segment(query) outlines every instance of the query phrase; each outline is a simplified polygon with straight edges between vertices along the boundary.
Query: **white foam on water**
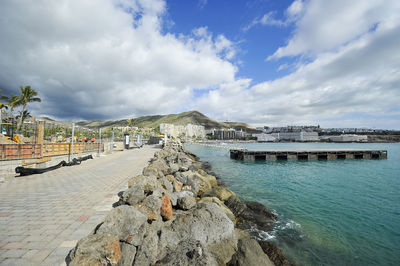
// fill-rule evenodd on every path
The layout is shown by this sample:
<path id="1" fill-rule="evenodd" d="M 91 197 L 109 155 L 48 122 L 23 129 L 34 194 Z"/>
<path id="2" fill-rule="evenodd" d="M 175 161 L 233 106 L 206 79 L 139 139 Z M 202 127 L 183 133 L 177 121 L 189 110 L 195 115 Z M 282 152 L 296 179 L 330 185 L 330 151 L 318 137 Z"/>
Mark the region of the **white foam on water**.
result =
<path id="1" fill-rule="evenodd" d="M 289 219 L 288 220 L 284 219 L 286 220 L 280 220 L 276 221 L 271 231 L 265 232 L 267 231 L 260 230 L 255 227 L 250 228 L 249 231 L 256 234 L 256 238 L 263 241 L 270 241 L 276 239 L 277 235 L 279 235 L 280 232 L 288 230 L 295 230 L 299 233 L 299 237 L 303 238 L 303 236 L 300 232 L 299 230 L 302 226 L 300 224 L 294 221 Z"/>

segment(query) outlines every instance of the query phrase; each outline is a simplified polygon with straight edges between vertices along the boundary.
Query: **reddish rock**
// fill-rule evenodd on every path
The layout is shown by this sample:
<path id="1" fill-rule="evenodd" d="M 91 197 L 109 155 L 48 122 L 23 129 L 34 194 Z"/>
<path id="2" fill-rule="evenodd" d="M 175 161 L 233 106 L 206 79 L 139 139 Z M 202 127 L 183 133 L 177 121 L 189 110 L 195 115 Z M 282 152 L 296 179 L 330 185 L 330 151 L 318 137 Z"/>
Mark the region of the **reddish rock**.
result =
<path id="1" fill-rule="evenodd" d="M 167 194 L 162 197 L 161 215 L 164 219 L 168 220 L 171 219 L 172 215 L 172 205 L 170 201 L 170 198 L 168 194 Z"/>
<path id="2" fill-rule="evenodd" d="M 112 235 L 106 234 L 101 234 L 97 235 L 90 235 L 86 237 L 81 239 L 77 244 L 73 250 L 71 250 L 66 259 L 68 265 L 74 266 L 77 265 L 117 265 L 117 264 L 121 257 L 120 242 L 118 237 Z"/>

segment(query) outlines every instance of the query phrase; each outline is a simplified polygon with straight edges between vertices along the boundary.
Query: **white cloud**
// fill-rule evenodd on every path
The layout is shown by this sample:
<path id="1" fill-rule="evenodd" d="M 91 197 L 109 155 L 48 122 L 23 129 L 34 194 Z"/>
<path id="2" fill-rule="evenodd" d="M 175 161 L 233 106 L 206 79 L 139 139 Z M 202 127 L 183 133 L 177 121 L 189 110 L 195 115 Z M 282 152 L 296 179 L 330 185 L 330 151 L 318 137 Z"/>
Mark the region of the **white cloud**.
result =
<path id="1" fill-rule="evenodd" d="M 246 32 L 252 28 L 257 25 L 279 26 L 287 26 L 289 22 L 289 20 L 283 20 L 275 19 L 276 13 L 277 12 L 271 11 L 261 16 L 263 17 L 258 17 L 253 20 L 250 24 L 242 28 L 242 31 Z"/>
<path id="2" fill-rule="evenodd" d="M 268 59 L 275 59 L 287 56 L 291 56 L 304 55 L 313 57 L 322 52 L 327 52 L 353 41 L 372 30 L 377 25 L 393 19 L 399 19 L 400 6 L 400 2 L 396 0 L 387 0 L 389 1 L 377 0 L 366 1 L 360 0 L 349 1 L 343 0 L 330 1 L 316 0 L 310 0 L 297 6 L 297 0 L 291 5 L 287 11 L 295 20 L 296 28 L 292 37 L 285 46 L 281 47 L 272 55 Z"/>
<path id="3" fill-rule="evenodd" d="M 285 27 L 289 25 L 291 23 L 295 21 L 302 15 L 304 8 L 304 3 L 300 0 L 296 0 L 292 2 L 292 3 L 286 10 L 284 15 L 285 15 L 284 19 L 276 19 L 276 12 L 274 11 L 270 11 L 265 14 L 261 17 L 258 17 L 254 19 L 251 23 L 246 26 L 242 28 L 242 31 L 247 31 L 257 25 L 272 26 Z"/>
<path id="4" fill-rule="evenodd" d="M 209 88 L 224 82 L 234 81 L 236 66 L 227 60 L 233 58 L 235 54 L 234 44 L 221 34 L 214 38 L 207 28 L 200 29 L 192 36 L 177 36 L 167 33 L 162 33 L 163 17 L 166 11 L 165 1 L 159 0 L 94 0 L 90 1 L 68 0 L 53 1 L 49 0 L 28 1 L 17 1 L 1 1 L 0 6 L 0 33 L 2 37 L 0 44 L 0 68 L 0 86 L 7 92 L 16 91 L 19 85 L 30 85 L 37 90 L 42 100 L 42 104 L 32 105 L 33 112 L 38 115 L 43 114 L 67 118 L 112 118 L 125 117 L 134 113 L 138 115 L 172 112 L 190 97 L 193 89 Z"/>
<path id="5" fill-rule="evenodd" d="M 307 18 L 309 26 L 305 28 L 299 23 L 287 47 L 297 51 L 295 55 L 308 56 L 311 50 L 314 56 L 311 62 L 300 62 L 293 73 L 278 79 L 253 85 L 246 81 L 236 81 L 211 92 L 198 102 L 198 109 L 207 110 L 210 115 L 223 119 L 225 110 L 236 119 L 262 125 L 303 124 L 316 124 L 320 123 L 324 126 L 361 126 L 395 128 L 400 129 L 399 117 L 388 111 L 392 109 L 398 110 L 400 106 L 400 33 L 400 13 L 397 2 L 381 2 L 379 6 L 374 2 L 359 2 L 360 7 L 353 5 L 349 7 L 342 6 L 341 13 L 347 22 L 355 23 L 355 19 L 361 20 L 356 25 L 364 25 L 360 28 L 348 25 L 334 15 L 337 7 L 330 11 L 331 5 L 317 5 L 311 0 L 304 7 L 303 14 L 322 14 L 317 16 Z M 329 30 L 323 31 L 317 26 L 326 26 L 337 31 L 346 31 L 336 39 Z M 318 40 L 325 38 L 331 40 L 334 44 L 322 45 Z M 314 36 L 308 43 L 304 37 L 304 47 L 298 36 Z M 370 25 L 376 25 L 375 30 L 368 31 Z"/>
<path id="6" fill-rule="evenodd" d="M 214 35 L 205 27 L 194 29 L 190 35 L 175 35 L 163 32 L 166 3 L 160 0 L 103 0 L 91 1 L 65 0 L 55 1 L 47 0 L 29 1 L 18 0 L 0 2 L 0 50 L 0 87 L 6 92 L 17 89 L 19 85 L 29 85 L 38 90 L 43 103 L 30 106 L 34 114 L 50 115 L 60 118 L 114 119 L 136 115 L 167 113 L 179 110 L 197 109 L 217 119 L 270 125 L 319 123 L 323 126 L 361 126 L 399 128 L 400 92 L 400 2 L 396 1 L 294 1 L 285 12 L 285 21 L 275 22 L 272 13 L 263 20 L 265 24 L 294 23 L 295 29 L 287 44 L 279 48 L 271 58 L 278 60 L 284 57 L 299 56 L 294 72 L 275 80 L 253 84 L 251 79 L 236 77 L 237 67 L 231 60 L 236 60 L 237 45 L 222 35 Z M 209 90 L 198 99 L 193 96 L 193 89 L 205 89 Z M 292 61 L 284 61 L 279 69 L 292 68 Z"/>

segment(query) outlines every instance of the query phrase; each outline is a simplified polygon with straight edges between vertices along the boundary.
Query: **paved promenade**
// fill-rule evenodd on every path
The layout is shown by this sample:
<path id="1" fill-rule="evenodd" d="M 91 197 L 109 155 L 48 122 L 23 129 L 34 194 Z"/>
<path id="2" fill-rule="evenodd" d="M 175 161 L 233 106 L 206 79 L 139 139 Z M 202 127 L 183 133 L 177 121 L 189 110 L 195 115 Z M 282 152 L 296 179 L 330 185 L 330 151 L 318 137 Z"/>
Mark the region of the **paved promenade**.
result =
<path id="1" fill-rule="evenodd" d="M 147 145 L 144 148 L 120 152 L 85 161 L 79 166 L 65 167 L 39 175 L 35 175 L 24 177 L 18 177 L 11 181 L 0 184 L 0 265 L 65 265 L 64 260 L 70 249 L 75 246 L 77 241 L 92 231 L 102 220 L 112 207 L 111 205 L 118 200 L 117 193 L 127 188 L 127 180 L 135 175 L 140 174 L 157 149 Z"/>

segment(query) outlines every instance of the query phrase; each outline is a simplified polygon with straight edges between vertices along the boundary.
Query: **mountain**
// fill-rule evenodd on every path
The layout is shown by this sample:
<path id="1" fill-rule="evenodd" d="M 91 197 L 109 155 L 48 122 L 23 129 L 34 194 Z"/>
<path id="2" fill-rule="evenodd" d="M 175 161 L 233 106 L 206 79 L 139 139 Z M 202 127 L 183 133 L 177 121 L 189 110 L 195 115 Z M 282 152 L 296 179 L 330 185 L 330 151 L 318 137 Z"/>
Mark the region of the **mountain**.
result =
<path id="1" fill-rule="evenodd" d="M 216 121 L 197 111 L 189 111 L 177 114 L 161 115 L 145 116 L 139 117 L 134 119 L 134 126 L 141 127 L 146 127 L 151 128 L 158 129 L 161 123 L 167 123 L 179 125 L 185 125 L 189 123 L 199 125 L 203 125 L 207 129 L 232 127 L 238 130 L 242 129 L 243 131 L 252 132 L 257 130 L 253 127 L 252 127 L 247 124 L 238 122 L 231 122 L 225 123 Z M 96 120 L 94 121 L 81 121 L 76 123 L 77 125 L 90 128 L 109 127 L 128 126 L 127 120 L 116 120 L 102 121 Z"/>
<path id="2" fill-rule="evenodd" d="M 136 126 L 143 127 L 157 128 L 162 123 L 166 123 L 180 125 L 185 125 L 189 123 L 193 124 L 202 125 L 207 128 L 222 127 L 221 123 L 211 119 L 201 113 L 197 111 L 191 111 L 178 114 L 161 115 L 151 116 L 145 116 L 134 119 L 134 123 Z"/>

